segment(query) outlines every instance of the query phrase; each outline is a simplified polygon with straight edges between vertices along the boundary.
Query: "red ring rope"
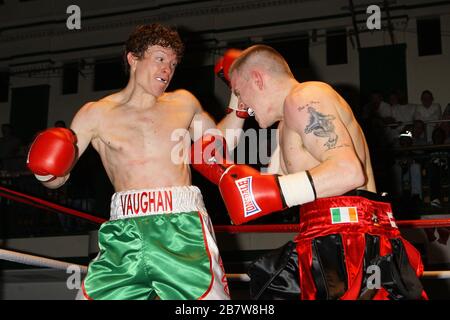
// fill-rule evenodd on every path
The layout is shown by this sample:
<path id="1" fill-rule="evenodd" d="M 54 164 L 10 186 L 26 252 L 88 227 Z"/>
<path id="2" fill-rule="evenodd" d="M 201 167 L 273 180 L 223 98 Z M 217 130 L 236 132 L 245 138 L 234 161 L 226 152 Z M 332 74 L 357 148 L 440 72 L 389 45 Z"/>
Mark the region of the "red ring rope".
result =
<path id="1" fill-rule="evenodd" d="M 270 225 L 243 225 L 239 226 L 225 225 L 215 225 L 214 229 L 216 233 L 226 232 L 229 233 L 270 233 L 274 232 L 279 233 L 295 233 L 299 232 L 300 226 L 297 224 L 274 224 Z M 432 219 L 428 220 L 410 220 L 396 221 L 396 223 L 399 227 L 410 228 L 422 228 L 445 227 L 450 227 L 450 219 Z"/>
<path id="2" fill-rule="evenodd" d="M 8 189 L 0 186 L 0 197 L 4 197 L 15 201 L 20 202 L 39 208 L 52 211 L 58 213 L 68 214 L 100 224 L 106 222 L 106 219 L 101 218 L 69 208 L 41 199 Z M 241 226 L 223 225 L 215 225 L 214 228 L 215 232 L 242 233 L 276 233 L 290 233 L 299 232 L 299 224 L 277 224 L 275 225 L 245 225 Z M 429 219 L 425 220 L 408 220 L 396 221 L 396 223 L 399 227 L 410 228 L 423 228 L 446 227 L 450 227 L 450 219 Z"/>
<path id="3" fill-rule="evenodd" d="M 69 208 L 60 205 L 38 198 L 14 191 L 0 186 L 0 197 L 4 197 L 12 200 L 30 205 L 37 208 L 49 210 L 58 213 L 62 213 L 75 216 L 81 218 L 100 224 L 106 221 L 105 219 L 101 218 Z"/>

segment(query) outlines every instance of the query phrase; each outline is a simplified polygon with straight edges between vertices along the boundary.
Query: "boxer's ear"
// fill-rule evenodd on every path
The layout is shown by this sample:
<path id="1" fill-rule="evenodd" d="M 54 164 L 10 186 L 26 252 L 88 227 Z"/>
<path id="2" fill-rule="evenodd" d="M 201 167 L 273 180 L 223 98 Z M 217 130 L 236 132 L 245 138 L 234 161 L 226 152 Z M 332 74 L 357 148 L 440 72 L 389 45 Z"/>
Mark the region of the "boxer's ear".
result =
<path id="1" fill-rule="evenodd" d="M 132 52 L 128 52 L 127 55 L 127 60 L 130 67 L 130 69 L 134 71 L 136 68 L 136 64 L 138 60 L 138 56 L 137 58 Z"/>
<path id="2" fill-rule="evenodd" d="M 264 86 L 264 80 L 263 76 L 260 71 L 256 70 L 252 70 L 250 74 L 251 75 L 251 79 L 252 81 L 259 90 L 262 90 Z"/>

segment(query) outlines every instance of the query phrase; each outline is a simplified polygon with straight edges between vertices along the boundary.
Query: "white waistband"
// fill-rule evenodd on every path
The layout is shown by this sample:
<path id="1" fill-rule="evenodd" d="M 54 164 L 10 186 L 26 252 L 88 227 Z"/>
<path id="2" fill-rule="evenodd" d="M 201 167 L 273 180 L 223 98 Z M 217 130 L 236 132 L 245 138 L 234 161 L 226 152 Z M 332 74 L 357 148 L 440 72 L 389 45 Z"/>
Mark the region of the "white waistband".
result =
<path id="1" fill-rule="evenodd" d="M 111 204 L 111 211 L 110 220 L 129 218 L 158 214 L 177 213 L 196 211 L 206 213 L 206 211 L 200 190 L 194 186 L 178 186 L 176 187 L 170 187 L 155 189 L 148 189 L 124 191 L 113 194 Z"/>

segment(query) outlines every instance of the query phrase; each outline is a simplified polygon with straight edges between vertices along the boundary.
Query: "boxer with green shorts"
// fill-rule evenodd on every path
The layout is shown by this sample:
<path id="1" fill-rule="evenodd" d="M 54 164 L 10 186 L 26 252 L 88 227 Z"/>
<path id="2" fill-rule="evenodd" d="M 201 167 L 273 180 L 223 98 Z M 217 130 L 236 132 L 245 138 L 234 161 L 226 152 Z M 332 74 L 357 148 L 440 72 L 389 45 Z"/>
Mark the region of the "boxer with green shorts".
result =
<path id="1" fill-rule="evenodd" d="M 89 266 L 88 273 L 83 283 L 82 290 L 85 299 L 152 299 L 156 297 L 163 299 L 229 299 L 229 294 L 226 279 L 212 229 L 211 221 L 205 210 L 199 188 L 191 186 L 114 193 L 111 208 L 111 220 L 103 224 L 99 231 L 99 242 L 100 252 L 98 256 Z"/>
<path id="2" fill-rule="evenodd" d="M 218 123 L 205 111 L 195 96 L 185 89 L 165 92 L 183 55 L 184 45 L 175 29 L 156 23 L 136 27 L 125 43 L 124 61 L 129 73 L 128 83 L 122 90 L 95 101 L 86 103 L 76 114 L 69 128 L 50 128 L 38 134 L 31 146 L 27 160 L 28 167 L 45 186 L 52 189 L 61 187 L 69 178 L 74 166 L 90 144 L 98 153 L 104 168 L 116 192 L 112 199 L 110 220 L 101 226 L 99 233 L 99 255 L 90 265 L 82 287 L 77 297 L 90 299 L 229 299 L 227 284 L 211 225 L 199 189 L 192 187 L 191 170 L 187 155 L 192 141 L 198 141 L 209 129 L 220 130 L 242 128 L 244 120 L 238 117 L 235 112 L 228 114 Z M 238 142 L 233 139 L 230 148 Z"/>

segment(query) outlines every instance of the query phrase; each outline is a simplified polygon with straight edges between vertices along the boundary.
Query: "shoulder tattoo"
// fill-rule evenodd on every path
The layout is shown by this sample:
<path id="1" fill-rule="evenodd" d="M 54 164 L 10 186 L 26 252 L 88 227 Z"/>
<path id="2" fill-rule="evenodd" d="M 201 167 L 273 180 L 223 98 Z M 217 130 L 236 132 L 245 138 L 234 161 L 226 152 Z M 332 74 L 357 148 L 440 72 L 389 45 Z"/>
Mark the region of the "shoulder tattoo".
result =
<path id="1" fill-rule="evenodd" d="M 321 103 L 318 101 L 313 101 L 315 100 L 311 101 L 305 105 L 303 105 L 297 108 L 298 111 L 300 112 L 304 110 L 306 108 L 313 108 L 313 107 L 316 103 L 317 105 Z"/>
<path id="2" fill-rule="evenodd" d="M 328 150 L 336 147 L 337 139 L 338 141 L 338 136 L 335 132 L 335 128 L 332 121 L 336 119 L 335 115 L 328 114 L 330 115 L 325 115 L 321 113 L 316 111 L 313 107 L 308 107 L 307 111 L 310 115 L 309 123 L 304 130 L 305 134 L 313 133 L 315 136 L 323 138 L 329 138 L 324 145 Z"/>

